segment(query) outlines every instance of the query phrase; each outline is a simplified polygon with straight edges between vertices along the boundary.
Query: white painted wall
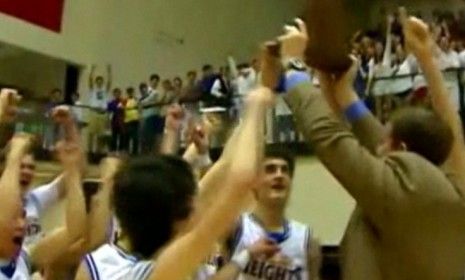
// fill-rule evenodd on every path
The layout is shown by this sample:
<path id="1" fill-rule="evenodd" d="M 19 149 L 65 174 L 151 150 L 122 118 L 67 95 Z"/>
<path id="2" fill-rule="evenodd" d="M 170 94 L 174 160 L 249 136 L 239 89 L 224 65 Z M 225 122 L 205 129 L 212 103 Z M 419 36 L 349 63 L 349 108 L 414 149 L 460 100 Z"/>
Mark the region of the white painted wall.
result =
<path id="1" fill-rule="evenodd" d="M 115 86 L 136 85 L 155 71 L 165 76 L 184 75 L 189 69 L 197 69 L 207 62 L 216 65 L 225 64 L 224 60 L 228 54 L 232 54 L 242 60 L 249 59 L 254 52 L 258 43 L 279 33 L 284 22 L 299 14 L 301 0 L 204 0 L 200 1 L 190 0 L 175 0 L 171 1 L 157 0 L 84 0 L 74 1 L 65 1 L 63 27 L 62 34 L 57 34 L 6 15 L 0 14 L 0 40 L 33 51 L 46 54 L 82 65 L 112 63 L 114 67 Z M 87 73 L 83 72 L 82 87 L 87 85 Z M 183 40 L 184 44 L 178 44 L 173 37 Z"/>

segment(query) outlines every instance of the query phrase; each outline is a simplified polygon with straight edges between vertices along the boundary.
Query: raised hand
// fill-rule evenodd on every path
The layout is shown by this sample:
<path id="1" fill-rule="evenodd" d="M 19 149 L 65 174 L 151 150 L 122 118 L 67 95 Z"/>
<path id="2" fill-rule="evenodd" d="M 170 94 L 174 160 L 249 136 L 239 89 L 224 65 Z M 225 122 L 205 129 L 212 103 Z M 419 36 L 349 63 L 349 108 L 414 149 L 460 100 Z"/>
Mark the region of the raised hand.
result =
<path id="1" fill-rule="evenodd" d="M 190 142 L 194 143 L 195 146 L 197 150 L 198 154 L 202 155 L 207 153 L 209 150 L 209 138 L 206 129 L 201 125 L 197 125 L 193 130 L 190 136 Z"/>
<path id="2" fill-rule="evenodd" d="M 165 124 L 165 129 L 173 131 L 179 131 L 180 128 L 183 122 L 185 115 L 183 108 L 178 104 L 173 104 L 168 110 L 166 117 Z"/>
<path id="3" fill-rule="evenodd" d="M 111 180 L 115 175 L 119 169 L 121 165 L 121 161 L 119 158 L 115 157 L 107 157 L 102 160 L 102 161 L 100 165 L 100 177 L 104 180 Z"/>
<path id="4" fill-rule="evenodd" d="M 307 30 L 306 24 L 300 19 L 296 19 L 295 22 L 296 26 L 286 25 L 284 28 L 285 34 L 279 37 L 278 40 L 280 43 L 280 52 L 281 58 L 285 63 L 288 60 L 293 58 L 304 59 L 304 56 L 307 46 L 309 40 Z"/>
<path id="5" fill-rule="evenodd" d="M 0 94 L 0 122 L 7 123 L 15 122 L 13 121 L 15 120 L 17 113 L 17 103 L 20 99 L 17 90 L 13 89 L 9 89 L 5 88 L 6 89 L 1 89 Z"/>
<path id="6" fill-rule="evenodd" d="M 407 12 L 405 8 L 400 8 L 399 11 L 400 20 L 403 28 L 403 32 L 405 37 L 405 48 L 419 58 L 432 55 L 433 50 L 434 46 L 434 40 L 430 31 L 427 24 L 421 20 L 415 17 L 410 17 Z"/>
<path id="7" fill-rule="evenodd" d="M 69 125 L 73 123 L 74 121 L 69 107 L 65 105 L 61 105 L 56 107 L 52 110 L 52 118 L 56 123 L 64 125 Z"/>

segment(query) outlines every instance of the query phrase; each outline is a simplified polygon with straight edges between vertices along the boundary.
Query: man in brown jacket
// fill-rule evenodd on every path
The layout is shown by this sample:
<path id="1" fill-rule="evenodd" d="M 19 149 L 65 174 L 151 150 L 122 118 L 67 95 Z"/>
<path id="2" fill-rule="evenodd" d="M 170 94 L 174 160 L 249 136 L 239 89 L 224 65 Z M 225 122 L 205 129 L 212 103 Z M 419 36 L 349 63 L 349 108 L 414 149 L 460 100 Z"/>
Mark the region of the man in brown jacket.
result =
<path id="1" fill-rule="evenodd" d="M 423 109 L 408 109 L 395 115 L 385 130 L 357 98 L 352 87 L 355 67 L 342 75 L 320 74 L 320 80 L 324 96 L 314 88 L 305 72 L 287 71 L 285 89 L 288 93 L 286 98 L 304 135 L 311 143 L 321 161 L 357 202 L 357 208 L 353 215 L 345 236 L 344 279 L 365 280 L 389 279 L 402 280 L 438 280 L 463 279 L 465 270 L 465 150 L 460 121 L 448 100 L 448 94 L 441 74 L 433 59 L 433 42 L 425 24 L 417 19 L 407 17 L 403 10 L 403 22 L 407 48 L 416 56 L 429 84 L 434 112 Z M 281 45 L 281 56 L 284 66 L 296 64 L 288 61 L 302 59 L 308 39 L 305 26 L 302 21 L 297 21 L 299 28 L 287 26 L 285 35 L 279 38 Z M 352 133 L 331 109 L 344 112 L 353 129 Z"/>

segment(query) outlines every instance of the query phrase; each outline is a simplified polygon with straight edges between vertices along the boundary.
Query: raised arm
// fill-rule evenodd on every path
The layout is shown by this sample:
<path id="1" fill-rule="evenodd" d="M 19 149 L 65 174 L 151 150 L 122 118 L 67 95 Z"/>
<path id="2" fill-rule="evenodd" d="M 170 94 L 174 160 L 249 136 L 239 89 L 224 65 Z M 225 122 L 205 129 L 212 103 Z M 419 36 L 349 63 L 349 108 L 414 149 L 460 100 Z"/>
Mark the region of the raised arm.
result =
<path id="1" fill-rule="evenodd" d="M 178 153 L 179 147 L 180 130 L 185 116 L 184 112 L 182 108 L 179 104 L 173 104 L 168 110 L 167 115 L 165 121 L 165 128 L 161 144 L 160 151 L 161 154 L 170 155 L 175 155 Z"/>
<path id="2" fill-rule="evenodd" d="M 94 89 L 94 85 L 95 75 L 96 65 L 92 64 L 91 69 L 89 75 L 88 86 L 89 84 L 89 89 L 92 90 Z"/>
<path id="3" fill-rule="evenodd" d="M 31 261 L 35 267 L 42 268 L 47 267 L 60 258 L 68 258 L 70 255 L 75 257 L 77 251 L 85 250 L 87 223 L 87 217 L 85 209 L 85 201 L 82 189 L 81 174 L 83 166 L 83 153 L 80 146 L 77 130 L 68 107 L 64 106 L 60 106 L 54 109 L 53 116 L 56 122 L 63 126 L 65 133 L 65 138 L 57 143 L 58 158 L 64 169 L 63 181 L 67 189 L 67 194 L 65 226 L 54 231 L 29 249 L 31 257 Z M 82 245 L 78 248 L 74 247 L 77 243 Z M 73 261 L 77 263 L 79 258 Z"/>
<path id="4" fill-rule="evenodd" d="M 17 111 L 17 103 L 20 98 L 18 94 L 17 90 L 5 88 L 0 90 L 0 148 L 5 147 L 8 142 L 14 134 L 15 127 L 15 123 Z"/>
<path id="5" fill-rule="evenodd" d="M 21 160 L 28 151 L 31 143 L 30 137 L 25 135 L 15 135 L 10 142 L 8 148 L 7 148 L 6 161 L 0 180 L 0 246 L 3 248 L 10 248 L 13 241 L 13 236 L 10 235 L 13 231 L 17 232 L 19 230 L 15 228 L 18 224 L 18 220 L 23 217 L 23 212 L 22 195 L 19 181 Z"/>
<path id="6" fill-rule="evenodd" d="M 260 88 L 251 93 L 245 117 L 239 135 L 234 159 L 229 170 L 228 180 L 221 183 L 226 186 L 211 207 L 191 231 L 171 244 L 157 259 L 157 264 L 149 279 L 156 280 L 161 279 L 182 280 L 191 275 L 199 264 L 208 256 L 217 240 L 228 231 L 239 215 L 242 209 L 242 205 L 247 194 L 254 184 L 258 171 L 258 167 L 263 151 L 259 149 L 263 146 L 264 136 L 264 127 L 266 110 L 272 95 L 271 91 L 265 88 Z M 179 262 L 180 258 L 184 261 Z"/>
<path id="7" fill-rule="evenodd" d="M 383 59 L 382 63 L 384 67 L 391 67 L 392 44 L 392 36 L 391 32 L 392 26 L 394 19 L 392 15 L 388 15 L 387 22 L 386 41 L 383 57 Z"/>
<path id="8" fill-rule="evenodd" d="M 463 135 L 462 124 L 458 113 L 450 102 L 449 93 L 442 74 L 433 55 L 433 50 L 435 43 L 425 23 L 418 19 L 413 17 L 408 17 L 407 13 L 405 9 L 401 9 L 400 11 L 405 37 L 405 42 L 407 49 L 411 51 L 415 56 L 423 72 L 429 87 L 429 91 L 434 111 L 451 127 L 454 137 L 454 141 L 452 149 L 448 159 L 445 164 L 449 170 L 464 178 L 465 174 L 465 147 Z"/>
<path id="9" fill-rule="evenodd" d="M 295 73 L 289 72 L 287 76 L 287 93 L 286 99 L 296 119 L 297 123 L 307 140 L 311 142 L 312 146 L 322 162 L 341 184 L 364 209 L 370 209 L 369 217 L 376 217 L 375 221 L 383 221 L 383 205 L 379 201 L 386 201 L 386 196 L 394 196 L 401 191 L 400 183 L 391 165 L 397 164 L 389 159 L 382 159 L 375 156 L 360 144 L 351 132 L 336 118 L 332 114 L 327 104 L 317 89 L 312 86 L 309 76 L 303 72 Z M 300 30 L 294 27 L 290 28 L 285 36 L 281 37 L 282 56 L 291 55 L 296 56 L 303 55 L 307 44 L 307 38 L 305 25 L 302 21 L 298 21 Z M 340 77 L 332 78 L 343 83 L 337 87 L 348 89 L 352 88 L 352 83 L 345 83 L 351 79 L 345 78 L 346 73 Z"/>
<path id="10" fill-rule="evenodd" d="M 88 235 L 90 235 L 89 240 L 89 248 L 96 248 L 109 240 L 111 240 L 112 236 L 108 236 L 114 233 L 113 217 L 113 213 L 111 209 L 111 195 L 114 183 L 113 179 L 121 163 L 120 159 L 112 157 L 107 157 L 102 162 L 100 167 L 101 179 L 101 186 L 99 191 L 92 197 L 89 218 L 89 227 Z"/>

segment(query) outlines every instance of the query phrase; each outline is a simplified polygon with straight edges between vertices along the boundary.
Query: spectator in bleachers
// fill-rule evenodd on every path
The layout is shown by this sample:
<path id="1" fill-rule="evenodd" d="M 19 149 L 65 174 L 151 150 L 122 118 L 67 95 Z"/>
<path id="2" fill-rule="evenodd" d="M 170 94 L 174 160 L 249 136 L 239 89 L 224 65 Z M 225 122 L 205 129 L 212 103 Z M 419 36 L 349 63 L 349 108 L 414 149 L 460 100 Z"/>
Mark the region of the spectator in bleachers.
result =
<path id="1" fill-rule="evenodd" d="M 160 93 L 158 89 L 160 81 L 160 76 L 157 74 L 152 74 L 150 77 L 150 86 L 148 89 L 146 97 L 140 100 L 140 105 L 142 108 L 143 123 L 142 132 L 142 150 L 144 153 L 151 152 L 154 148 L 156 143 L 156 139 L 162 134 L 163 130 L 163 122 L 160 116 L 160 108 L 155 106 L 156 102 L 160 97 Z"/>
<path id="2" fill-rule="evenodd" d="M 143 82 L 139 84 L 139 101 L 147 97 L 148 95 L 148 87 L 146 83 Z"/>
<path id="3" fill-rule="evenodd" d="M 197 72 L 193 70 L 192 70 L 187 73 L 187 86 L 193 86 L 197 84 Z"/>
<path id="4" fill-rule="evenodd" d="M 72 113 L 74 117 L 77 122 L 79 130 L 80 129 L 81 129 L 85 126 L 85 122 L 83 109 L 81 106 L 83 105 L 81 101 L 80 100 L 80 95 L 78 92 L 74 92 L 71 97 L 72 99 L 72 105 L 73 105 L 72 109 Z"/>
<path id="5" fill-rule="evenodd" d="M 182 93 L 183 86 L 183 82 L 181 78 L 179 77 L 175 77 L 173 80 L 173 88 L 177 96 L 180 96 Z"/>
<path id="6" fill-rule="evenodd" d="M 459 56 L 456 51 L 451 48 L 450 37 L 444 36 L 440 38 L 439 44 L 438 55 L 438 60 L 439 66 L 442 71 L 445 71 L 444 75 L 448 89 L 450 93 L 451 100 L 458 112 L 460 108 L 460 102 L 459 100 L 460 96 L 458 82 L 458 77 L 457 72 L 453 69 L 460 68 L 460 61 Z"/>
<path id="7" fill-rule="evenodd" d="M 104 143 L 102 137 L 104 135 L 107 128 L 108 119 L 106 113 L 107 104 L 109 99 L 109 94 L 112 82 L 112 74 L 111 65 L 107 65 L 107 80 L 106 84 L 103 76 L 94 77 L 95 75 L 96 65 L 92 65 L 92 66 L 89 78 L 89 86 L 90 96 L 88 100 L 88 105 L 93 109 L 88 111 L 88 151 L 91 153 L 100 153 L 103 151 Z"/>
<path id="8" fill-rule="evenodd" d="M 123 151 L 123 136 L 125 127 L 124 126 L 124 114 L 125 102 L 122 96 L 122 92 L 120 88 L 114 88 L 113 91 L 113 99 L 108 103 L 107 110 L 111 116 L 111 132 L 110 151 L 112 152 Z"/>
<path id="9" fill-rule="evenodd" d="M 179 96 L 177 91 L 170 79 L 164 79 L 162 83 L 162 92 L 161 97 L 159 101 L 160 104 L 162 104 L 160 114 L 163 121 L 163 125 L 162 132 L 164 129 L 165 119 L 169 106 L 179 99 Z"/>
<path id="10" fill-rule="evenodd" d="M 125 125 L 124 130 L 124 150 L 133 155 L 137 155 L 139 148 L 139 115 L 138 102 L 135 96 L 135 92 L 134 88 L 130 87 L 126 89 L 126 96 L 124 110 L 124 121 Z"/>
<path id="11" fill-rule="evenodd" d="M 204 65 L 202 69 L 203 73 L 203 77 L 201 82 L 202 88 L 202 98 L 205 102 L 206 107 L 222 107 L 226 108 L 230 106 L 229 99 L 230 97 L 226 83 L 223 78 L 220 74 L 215 72 L 213 66 L 209 65 Z"/>

